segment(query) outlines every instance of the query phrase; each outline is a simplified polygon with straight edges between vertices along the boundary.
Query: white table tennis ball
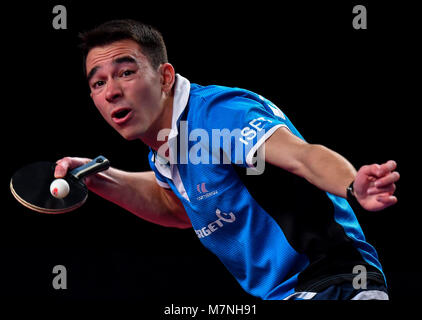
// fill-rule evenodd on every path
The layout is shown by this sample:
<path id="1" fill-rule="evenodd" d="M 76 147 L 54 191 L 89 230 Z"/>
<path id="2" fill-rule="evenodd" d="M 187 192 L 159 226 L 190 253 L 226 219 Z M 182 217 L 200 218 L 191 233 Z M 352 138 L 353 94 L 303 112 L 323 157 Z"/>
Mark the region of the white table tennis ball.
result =
<path id="1" fill-rule="evenodd" d="M 56 198 L 61 199 L 65 197 L 69 194 L 70 189 L 69 185 L 66 180 L 62 179 L 57 179 L 53 181 L 50 186 L 50 191 L 52 195 Z"/>

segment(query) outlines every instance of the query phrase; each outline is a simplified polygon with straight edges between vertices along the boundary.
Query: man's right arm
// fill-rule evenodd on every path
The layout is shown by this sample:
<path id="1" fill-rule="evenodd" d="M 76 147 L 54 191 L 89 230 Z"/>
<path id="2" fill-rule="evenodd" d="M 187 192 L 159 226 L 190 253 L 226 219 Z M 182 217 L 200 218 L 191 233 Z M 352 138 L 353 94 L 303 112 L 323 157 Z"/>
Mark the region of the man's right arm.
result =
<path id="1" fill-rule="evenodd" d="M 192 226 L 184 208 L 181 202 L 173 192 L 162 188 L 157 183 L 153 171 L 141 172 L 127 172 L 111 167 L 109 169 L 91 176 L 85 178 L 85 182 L 89 190 L 129 211 L 143 219 L 163 226 L 181 228 L 188 228 Z M 55 173 L 56 178 L 63 177 L 68 170 L 84 164 L 91 160 L 86 158 L 65 157 L 57 162 Z"/>

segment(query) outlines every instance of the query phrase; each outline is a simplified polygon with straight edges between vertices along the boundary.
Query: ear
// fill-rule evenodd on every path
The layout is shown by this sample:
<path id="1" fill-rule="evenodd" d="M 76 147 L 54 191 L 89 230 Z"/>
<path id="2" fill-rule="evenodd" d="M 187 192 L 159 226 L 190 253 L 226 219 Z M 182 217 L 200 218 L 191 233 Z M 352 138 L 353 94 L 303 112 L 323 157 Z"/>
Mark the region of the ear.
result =
<path id="1" fill-rule="evenodd" d="M 160 64 L 159 70 L 160 74 L 160 78 L 162 89 L 165 93 L 170 93 L 173 87 L 175 80 L 175 71 L 173 66 L 169 63 L 165 63 L 161 65 Z"/>

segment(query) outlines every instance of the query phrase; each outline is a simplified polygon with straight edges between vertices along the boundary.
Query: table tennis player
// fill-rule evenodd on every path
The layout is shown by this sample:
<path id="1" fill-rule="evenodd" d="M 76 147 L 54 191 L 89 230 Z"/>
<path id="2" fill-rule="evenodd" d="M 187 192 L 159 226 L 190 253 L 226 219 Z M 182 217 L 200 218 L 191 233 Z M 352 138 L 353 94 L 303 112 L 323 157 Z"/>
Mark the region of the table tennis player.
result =
<path id="1" fill-rule="evenodd" d="M 355 214 L 357 210 L 378 211 L 393 205 L 398 201 L 394 194 L 399 175 L 394 161 L 363 166 L 358 171 L 341 155 L 321 145 L 307 143 L 288 118 L 275 104 L 258 94 L 244 89 L 194 84 L 176 72 L 167 59 L 166 48 L 161 34 L 153 27 L 131 20 L 113 20 L 105 23 L 80 35 L 91 98 L 104 119 L 126 140 L 140 139 L 150 148 L 149 159 L 151 172 L 126 172 L 113 167 L 105 171 L 86 178 L 88 188 L 104 198 L 117 204 L 143 219 L 166 227 L 192 228 L 204 246 L 216 255 L 245 291 L 254 296 L 267 300 L 298 299 L 331 300 L 388 300 L 387 284 L 375 248 L 367 242 Z M 70 169 L 88 162 L 87 158 L 65 157 L 57 162 L 55 177 L 62 177 Z M 356 287 L 356 275 L 353 271 L 357 265 L 366 271 L 366 283 Z M 261 174 L 250 174 L 249 170 L 256 170 L 260 159 L 264 160 L 265 168 Z M 229 140 L 211 138 L 217 133 L 230 132 Z"/>

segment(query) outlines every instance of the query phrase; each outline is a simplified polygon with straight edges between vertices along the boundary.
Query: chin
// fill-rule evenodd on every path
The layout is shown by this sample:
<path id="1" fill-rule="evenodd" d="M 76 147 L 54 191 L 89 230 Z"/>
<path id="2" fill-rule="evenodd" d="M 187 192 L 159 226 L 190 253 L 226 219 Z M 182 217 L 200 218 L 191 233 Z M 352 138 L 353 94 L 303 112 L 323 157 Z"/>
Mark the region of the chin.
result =
<path id="1" fill-rule="evenodd" d="M 132 141 L 138 139 L 139 139 L 139 135 L 137 135 L 133 133 L 124 133 L 120 132 L 120 134 L 125 140 Z"/>
<path id="2" fill-rule="evenodd" d="M 121 128 L 121 130 L 117 130 L 120 135 L 126 140 L 130 141 L 134 140 L 141 139 L 142 136 L 144 132 L 140 130 L 137 128 L 139 130 L 133 130 L 134 128 L 127 127 L 125 128 Z"/>

